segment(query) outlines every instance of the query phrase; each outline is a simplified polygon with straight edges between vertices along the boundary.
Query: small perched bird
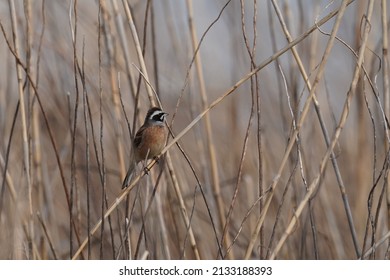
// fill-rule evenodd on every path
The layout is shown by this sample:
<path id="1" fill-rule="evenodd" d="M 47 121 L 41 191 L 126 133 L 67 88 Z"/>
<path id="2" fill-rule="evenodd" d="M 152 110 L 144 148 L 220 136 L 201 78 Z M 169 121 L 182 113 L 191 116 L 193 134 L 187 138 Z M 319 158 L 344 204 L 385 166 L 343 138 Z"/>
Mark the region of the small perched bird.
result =
<path id="1" fill-rule="evenodd" d="M 130 165 L 127 173 L 122 185 L 122 189 L 127 187 L 129 184 L 136 166 L 140 161 L 150 159 L 155 157 L 160 154 L 166 143 L 168 132 L 164 122 L 166 117 L 168 114 L 164 112 L 158 107 L 152 107 L 147 113 L 145 119 L 144 124 L 140 127 L 135 136 L 133 143 L 130 161 Z"/>

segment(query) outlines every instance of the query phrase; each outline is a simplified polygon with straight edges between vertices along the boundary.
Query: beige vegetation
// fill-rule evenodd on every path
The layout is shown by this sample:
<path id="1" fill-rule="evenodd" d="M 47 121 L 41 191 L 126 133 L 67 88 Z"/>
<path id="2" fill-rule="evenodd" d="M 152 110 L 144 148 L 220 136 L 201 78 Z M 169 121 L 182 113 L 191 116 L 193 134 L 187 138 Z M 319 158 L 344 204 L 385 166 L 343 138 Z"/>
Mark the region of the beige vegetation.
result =
<path id="1" fill-rule="evenodd" d="M 0 3 L 1 34 L 0 45 L 1 70 L 0 88 L 0 259 L 356 259 L 389 259 L 390 255 L 389 117 L 390 109 L 388 55 L 388 1 L 190 1 L 135 1 L 131 0 L 95 1 L 9 1 Z M 172 133 L 160 159 L 147 161 L 148 175 L 140 163 L 132 184 L 122 192 L 121 185 L 127 169 L 131 135 L 138 129 L 148 108 L 159 103 L 168 114 L 168 123 Z"/>

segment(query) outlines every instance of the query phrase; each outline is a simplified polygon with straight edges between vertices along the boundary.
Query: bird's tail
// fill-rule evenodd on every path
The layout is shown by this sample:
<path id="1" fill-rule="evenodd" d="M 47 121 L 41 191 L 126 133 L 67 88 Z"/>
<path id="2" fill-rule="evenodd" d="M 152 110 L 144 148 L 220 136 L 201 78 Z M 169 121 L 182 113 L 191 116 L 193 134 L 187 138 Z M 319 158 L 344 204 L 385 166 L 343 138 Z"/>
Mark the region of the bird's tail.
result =
<path id="1" fill-rule="evenodd" d="M 136 165 L 135 161 L 133 161 L 130 163 L 129 170 L 128 169 L 127 172 L 125 179 L 123 181 L 122 185 L 122 189 L 127 188 L 130 184 L 133 177 Z"/>

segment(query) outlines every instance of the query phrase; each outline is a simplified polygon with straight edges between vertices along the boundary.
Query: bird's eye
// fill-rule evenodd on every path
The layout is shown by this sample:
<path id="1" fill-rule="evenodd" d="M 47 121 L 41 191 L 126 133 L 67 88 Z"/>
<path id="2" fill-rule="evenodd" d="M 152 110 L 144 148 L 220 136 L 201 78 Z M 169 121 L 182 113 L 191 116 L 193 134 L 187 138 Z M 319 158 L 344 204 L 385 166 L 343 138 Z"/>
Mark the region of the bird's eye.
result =
<path id="1" fill-rule="evenodd" d="M 158 113 L 160 114 L 156 114 L 152 116 L 152 119 L 155 121 L 163 121 L 164 119 L 164 114 L 162 113 Z"/>

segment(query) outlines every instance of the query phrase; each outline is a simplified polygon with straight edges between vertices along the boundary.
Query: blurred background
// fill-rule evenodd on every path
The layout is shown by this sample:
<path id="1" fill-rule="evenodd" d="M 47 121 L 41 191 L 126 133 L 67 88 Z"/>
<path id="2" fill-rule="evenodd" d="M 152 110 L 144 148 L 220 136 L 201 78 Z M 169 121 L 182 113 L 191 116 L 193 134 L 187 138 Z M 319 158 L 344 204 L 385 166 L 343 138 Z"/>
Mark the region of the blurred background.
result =
<path id="1" fill-rule="evenodd" d="M 313 1 L 305 0 L 283 1 L 177 1 L 134 1 L 130 0 L 96 1 L 10 1 L 0 1 L 1 38 L 0 43 L 0 157 L 0 259 L 9 259 L 248 259 L 389 259 L 390 191 L 388 183 L 388 154 L 390 139 L 388 133 L 389 97 L 387 44 L 389 12 L 386 1 Z M 148 173 L 141 178 L 123 199 L 121 185 L 128 166 L 133 132 L 141 126 L 148 108 L 157 101 L 155 90 L 163 108 L 169 114 L 167 122 L 174 136 L 189 128 Z M 357 72 L 358 57 L 362 58 L 363 68 Z M 330 40 L 332 31 L 337 32 L 336 41 Z M 136 174 L 144 175 L 141 162 Z M 99 223 L 110 208 L 110 216 Z"/>

